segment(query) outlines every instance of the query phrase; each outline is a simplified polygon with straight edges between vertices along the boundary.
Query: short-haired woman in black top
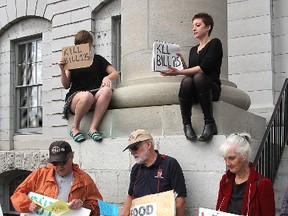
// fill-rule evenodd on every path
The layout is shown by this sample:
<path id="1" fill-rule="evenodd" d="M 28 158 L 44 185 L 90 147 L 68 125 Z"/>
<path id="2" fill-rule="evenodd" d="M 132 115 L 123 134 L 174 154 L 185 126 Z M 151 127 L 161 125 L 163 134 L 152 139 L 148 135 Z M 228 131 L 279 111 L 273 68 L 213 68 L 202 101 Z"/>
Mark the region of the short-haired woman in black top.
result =
<path id="1" fill-rule="evenodd" d="M 184 69 L 183 70 L 179 70 L 173 67 L 169 67 L 169 71 L 160 74 L 164 76 L 169 76 L 184 75 L 180 86 L 179 95 L 179 100 L 185 136 L 189 140 L 193 141 L 197 140 L 196 134 L 192 127 L 191 116 L 192 104 L 199 102 L 204 115 L 204 128 L 202 133 L 198 139 L 200 141 L 208 141 L 212 139 L 212 137 L 218 133 L 213 114 L 213 110 L 212 101 L 218 101 L 221 93 L 221 87 L 220 76 L 223 53 L 221 41 L 217 38 L 211 38 L 210 35 L 213 29 L 214 24 L 213 19 L 209 14 L 203 13 L 197 13 L 192 19 L 192 29 L 193 35 L 201 42 L 197 45 L 192 47 L 189 54 L 189 63 L 188 67 L 184 60 L 183 55 L 179 53 Z"/>

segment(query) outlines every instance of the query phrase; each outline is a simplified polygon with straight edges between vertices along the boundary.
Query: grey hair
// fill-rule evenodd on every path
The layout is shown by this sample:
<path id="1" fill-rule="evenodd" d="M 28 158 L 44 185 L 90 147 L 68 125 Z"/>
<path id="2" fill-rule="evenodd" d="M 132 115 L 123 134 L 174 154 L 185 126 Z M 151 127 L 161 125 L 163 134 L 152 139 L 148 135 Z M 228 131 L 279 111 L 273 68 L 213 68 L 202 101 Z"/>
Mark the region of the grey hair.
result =
<path id="1" fill-rule="evenodd" d="M 250 134 L 243 132 L 245 133 L 233 133 L 227 137 L 227 138 L 224 143 L 220 146 L 219 151 L 222 156 L 225 156 L 230 148 L 235 148 L 235 151 L 243 156 L 244 156 L 246 153 L 248 158 L 249 157 L 251 152 L 250 142 L 251 138 Z"/>

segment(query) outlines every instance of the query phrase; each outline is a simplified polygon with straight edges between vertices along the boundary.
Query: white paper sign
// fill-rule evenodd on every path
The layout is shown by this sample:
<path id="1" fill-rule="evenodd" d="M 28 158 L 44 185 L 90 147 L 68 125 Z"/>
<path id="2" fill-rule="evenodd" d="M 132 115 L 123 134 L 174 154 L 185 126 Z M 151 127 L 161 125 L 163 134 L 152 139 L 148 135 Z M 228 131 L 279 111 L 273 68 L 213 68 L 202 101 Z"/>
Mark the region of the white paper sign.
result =
<path id="1" fill-rule="evenodd" d="M 130 212 L 130 216 L 141 216 L 139 215 L 144 216 L 157 216 L 157 203 L 155 202 L 150 202 L 152 203 L 147 203 L 139 205 L 136 205 L 131 208 Z"/>
<path id="2" fill-rule="evenodd" d="M 241 215 L 232 214 L 224 212 L 213 210 L 205 208 L 199 208 L 199 216 L 239 216 Z"/>
<path id="3" fill-rule="evenodd" d="M 165 72 L 169 70 L 168 66 L 171 66 L 177 68 L 178 70 L 182 70 L 183 66 L 180 57 L 175 53 L 180 51 L 180 46 L 176 44 L 162 41 L 154 41 L 153 45 L 152 58 L 152 71 Z"/>
<path id="4" fill-rule="evenodd" d="M 32 192 L 31 191 L 28 195 L 28 196 L 30 199 L 35 201 L 41 203 L 42 206 L 47 207 L 52 204 L 59 200 L 55 199 L 42 195 Z M 89 216 L 91 211 L 90 209 L 82 208 L 75 210 L 71 210 L 60 215 L 63 216 Z M 47 211 L 42 208 L 34 213 L 21 213 L 20 216 L 35 216 L 39 215 L 44 216 L 57 216 L 57 215 L 52 213 L 52 212 Z"/>
<path id="5" fill-rule="evenodd" d="M 2 208 L 0 204 L 0 216 L 3 216 Z"/>

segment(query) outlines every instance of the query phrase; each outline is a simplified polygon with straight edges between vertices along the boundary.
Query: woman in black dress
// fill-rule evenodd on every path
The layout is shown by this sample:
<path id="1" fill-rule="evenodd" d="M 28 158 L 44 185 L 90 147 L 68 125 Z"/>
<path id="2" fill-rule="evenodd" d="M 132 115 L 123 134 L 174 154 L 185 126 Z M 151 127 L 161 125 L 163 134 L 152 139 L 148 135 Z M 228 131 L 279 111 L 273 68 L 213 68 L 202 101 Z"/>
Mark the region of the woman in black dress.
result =
<path id="1" fill-rule="evenodd" d="M 193 141 L 197 140 L 197 136 L 192 126 L 191 117 L 192 104 L 199 102 L 204 115 L 204 128 L 202 133 L 198 139 L 198 141 L 208 141 L 212 139 L 212 137 L 218 133 L 216 124 L 213 115 L 213 110 L 212 101 L 218 101 L 221 93 L 221 87 L 220 76 L 223 53 L 221 41 L 217 38 L 211 38 L 210 35 L 213 29 L 214 24 L 213 19 L 209 14 L 203 13 L 197 13 L 192 19 L 192 31 L 194 36 L 199 40 L 199 44 L 190 48 L 189 59 L 189 63 L 188 68 L 181 53 L 178 53 L 181 59 L 184 68 L 183 70 L 179 70 L 173 67 L 169 67 L 169 71 L 160 74 L 164 76 L 169 76 L 184 75 L 180 86 L 179 95 L 179 100 L 183 124 L 185 136 L 189 140 Z"/>

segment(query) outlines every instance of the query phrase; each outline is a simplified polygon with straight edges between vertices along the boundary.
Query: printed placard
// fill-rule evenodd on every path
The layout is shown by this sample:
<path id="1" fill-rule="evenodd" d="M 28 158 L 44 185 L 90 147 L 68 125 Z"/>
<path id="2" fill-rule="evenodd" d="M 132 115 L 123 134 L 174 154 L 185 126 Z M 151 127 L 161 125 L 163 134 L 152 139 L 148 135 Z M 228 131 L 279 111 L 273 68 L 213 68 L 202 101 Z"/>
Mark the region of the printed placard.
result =
<path id="1" fill-rule="evenodd" d="M 239 215 L 234 214 L 218 211 L 214 210 L 205 208 L 199 208 L 199 216 L 241 216 Z"/>
<path id="2" fill-rule="evenodd" d="M 89 43 L 85 44 L 83 44 L 72 46 L 63 47 L 62 50 L 62 56 L 66 62 L 65 66 L 64 64 L 64 69 L 67 70 L 72 69 L 89 67 L 92 64 L 93 56 L 91 56 L 90 50 Z"/>
<path id="3" fill-rule="evenodd" d="M 171 66 L 177 68 L 178 70 L 182 70 L 183 66 L 180 58 L 176 53 L 180 51 L 180 46 L 176 44 L 163 41 L 154 41 L 153 45 L 152 58 L 152 71 L 163 72 L 165 72 L 169 70 L 168 66 Z"/>

